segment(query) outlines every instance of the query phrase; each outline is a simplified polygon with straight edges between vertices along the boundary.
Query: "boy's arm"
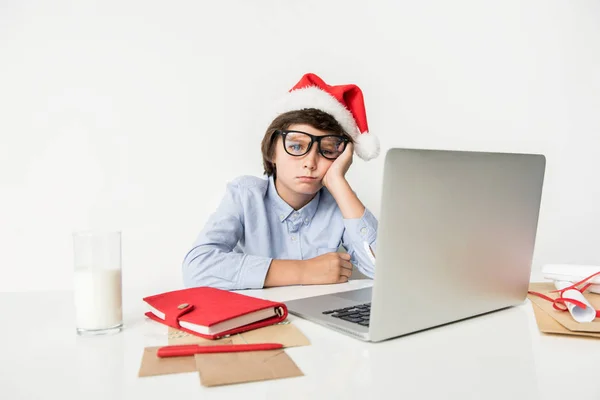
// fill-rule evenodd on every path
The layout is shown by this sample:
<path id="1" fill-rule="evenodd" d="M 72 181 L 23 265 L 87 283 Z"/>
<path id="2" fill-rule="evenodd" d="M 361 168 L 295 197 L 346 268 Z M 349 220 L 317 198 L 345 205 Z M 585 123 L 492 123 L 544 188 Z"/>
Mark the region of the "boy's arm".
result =
<path id="1" fill-rule="evenodd" d="M 233 250 L 244 234 L 244 216 L 240 198 L 240 188 L 234 184 L 229 184 L 224 198 L 216 211 L 211 217 L 197 239 L 193 247 L 184 258 L 182 269 L 185 287 L 208 286 L 229 290 L 246 289 L 303 284 L 324 284 L 345 282 L 351 273 L 350 255 L 346 254 L 327 254 L 308 260 L 283 260 L 234 252 Z"/>
<path id="2" fill-rule="evenodd" d="M 208 286 L 230 290 L 235 289 L 262 288 L 272 258 L 232 252 L 244 234 L 243 215 L 243 210 L 240 199 L 240 187 L 233 183 L 227 186 L 226 193 L 218 208 L 211 216 L 195 242 L 192 249 L 187 253 L 183 261 L 182 270 L 185 287 Z"/>
<path id="3" fill-rule="evenodd" d="M 265 287 L 285 286 L 292 285 L 301 284 L 302 272 L 302 260 L 282 260 L 274 259 L 271 263 L 265 279 L 264 286 Z"/>
<path id="4" fill-rule="evenodd" d="M 335 199 L 344 219 L 344 224 L 345 228 L 342 240 L 343 245 L 351 256 L 352 261 L 364 275 L 373 278 L 375 266 L 374 257 L 376 245 L 378 222 L 374 215 L 365 207 L 352 190 L 349 184 L 344 180 L 338 183 L 339 186 L 330 185 L 329 191 Z"/>
<path id="5" fill-rule="evenodd" d="M 353 143 L 349 143 L 342 154 L 330 166 L 322 181 L 323 185 L 327 188 L 334 198 L 344 218 L 349 219 L 359 218 L 364 214 L 365 208 L 361 201 L 358 198 L 347 181 L 345 175 L 352 163 L 353 153 Z"/>
<path id="6" fill-rule="evenodd" d="M 338 180 L 331 180 L 328 186 L 329 191 L 335 199 L 344 219 L 352 219 L 361 218 L 365 211 L 365 207 L 353 191 L 351 187 L 344 177 Z"/>
<path id="7" fill-rule="evenodd" d="M 350 219 L 344 219 L 345 228 L 342 240 L 342 244 L 347 251 L 351 256 L 352 263 L 356 265 L 360 272 L 370 278 L 374 278 L 375 272 L 375 258 L 378 222 L 374 215 L 366 208 L 364 213 L 360 218 Z"/>
<path id="8" fill-rule="evenodd" d="M 337 253 L 327 253 L 311 259 L 305 260 L 273 260 L 266 277 L 264 286 L 282 286 L 300 284 L 306 285 L 321 284 L 331 284 L 347 282 L 352 272 L 352 265 L 350 262 L 351 254 Z"/>
<path id="9" fill-rule="evenodd" d="M 342 240 L 344 246 L 361 272 L 367 276 L 373 278 L 375 265 L 374 258 L 376 245 L 378 222 L 371 212 L 360 201 L 345 178 L 345 174 L 352 163 L 352 156 L 353 146 L 351 142 L 340 157 L 332 164 L 325 177 L 323 182 L 336 201 L 344 219 L 345 228 Z"/>

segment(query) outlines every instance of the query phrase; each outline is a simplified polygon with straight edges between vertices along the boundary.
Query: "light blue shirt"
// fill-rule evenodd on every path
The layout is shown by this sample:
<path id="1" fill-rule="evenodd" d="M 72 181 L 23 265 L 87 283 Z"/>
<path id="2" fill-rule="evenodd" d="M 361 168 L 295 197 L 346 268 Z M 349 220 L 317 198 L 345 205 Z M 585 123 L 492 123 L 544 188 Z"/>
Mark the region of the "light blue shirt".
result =
<path id="1" fill-rule="evenodd" d="M 185 287 L 209 286 L 230 290 L 237 289 L 262 288 L 272 259 L 305 260 L 330 252 L 335 252 L 341 244 L 351 256 L 351 261 L 364 275 L 374 278 L 374 263 L 368 245 L 375 253 L 378 221 L 367 208 L 362 217 L 355 219 L 344 219 L 334 197 L 323 187 L 306 206 L 296 211 L 277 194 L 273 178 L 265 179 L 243 175 L 227 185 L 226 193 L 217 209 L 211 216 L 190 250 L 185 256 L 182 268 Z"/>

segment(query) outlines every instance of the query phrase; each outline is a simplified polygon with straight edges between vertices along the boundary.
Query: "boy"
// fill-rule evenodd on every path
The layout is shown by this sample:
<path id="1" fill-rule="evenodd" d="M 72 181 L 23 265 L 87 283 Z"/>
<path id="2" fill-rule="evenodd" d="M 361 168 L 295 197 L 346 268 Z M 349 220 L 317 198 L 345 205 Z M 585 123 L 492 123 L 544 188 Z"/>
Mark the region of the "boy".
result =
<path id="1" fill-rule="evenodd" d="M 263 166 L 268 179 L 246 176 L 238 178 L 228 184 L 225 196 L 216 211 L 210 218 L 182 263 L 185 287 L 208 286 L 231 290 L 302 284 L 327 284 L 348 282 L 354 263 L 362 273 L 372 278 L 374 274 L 374 255 L 377 233 L 377 220 L 355 195 L 345 178 L 345 174 L 351 165 L 353 150 L 363 159 L 368 160 L 377 156 L 379 152 L 378 139 L 368 132 L 362 94 L 356 85 L 330 86 L 315 74 L 306 74 L 279 104 L 278 115 L 269 126 L 262 141 Z M 341 242 L 348 253 L 336 252 Z"/>

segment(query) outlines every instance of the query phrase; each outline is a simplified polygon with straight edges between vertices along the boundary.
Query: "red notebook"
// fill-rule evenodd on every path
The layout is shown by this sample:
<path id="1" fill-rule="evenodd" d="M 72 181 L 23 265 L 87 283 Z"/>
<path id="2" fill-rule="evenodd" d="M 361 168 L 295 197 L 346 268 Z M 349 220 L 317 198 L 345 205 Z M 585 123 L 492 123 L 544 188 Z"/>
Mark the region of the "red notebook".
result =
<path id="1" fill-rule="evenodd" d="M 197 287 L 167 292 L 143 298 L 150 310 L 145 315 L 156 321 L 177 329 L 206 338 L 215 339 L 228 335 L 238 333 L 281 322 L 287 318 L 288 312 L 285 304 L 261 299 L 225 290 L 208 287 Z"/>

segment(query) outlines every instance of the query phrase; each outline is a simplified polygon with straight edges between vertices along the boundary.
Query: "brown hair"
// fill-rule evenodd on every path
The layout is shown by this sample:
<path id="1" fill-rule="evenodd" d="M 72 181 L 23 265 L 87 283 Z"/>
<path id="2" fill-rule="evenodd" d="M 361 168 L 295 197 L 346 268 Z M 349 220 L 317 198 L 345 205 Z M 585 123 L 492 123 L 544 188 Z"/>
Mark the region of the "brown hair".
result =
<path id="1" fill-rule="evenodd" d="M 328 132 L 345 137 L 352 140 L 337 121 L 329 114 L 317 109 L 310 108 L 287 112 L 281 114 L 273 120 L 267 129 L 261 144 L 261 148 L 263 159 L 264 173 L 268 176 L 276 175 L 275 167 L 272 161 L 275 152 L 276 136 L 275 132 L 278 130 L 285 130 L 294 124 L 306 124 L 312 126 L 313 128 Z"/>

